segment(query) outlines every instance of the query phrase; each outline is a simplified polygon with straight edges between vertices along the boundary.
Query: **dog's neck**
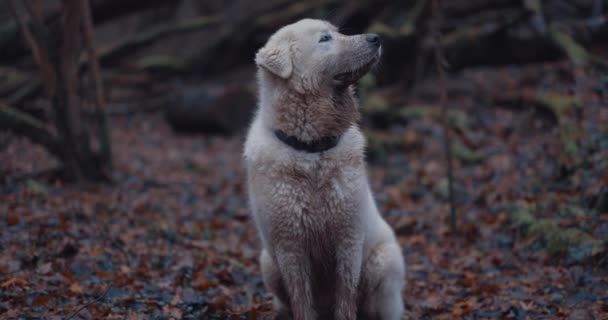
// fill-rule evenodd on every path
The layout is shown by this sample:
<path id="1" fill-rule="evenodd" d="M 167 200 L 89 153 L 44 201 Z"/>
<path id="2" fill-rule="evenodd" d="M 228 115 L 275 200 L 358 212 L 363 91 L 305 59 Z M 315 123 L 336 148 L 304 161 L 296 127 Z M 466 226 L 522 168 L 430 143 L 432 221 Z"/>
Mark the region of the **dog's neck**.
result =
<path id="1" fill-rule="evenodd" d="M 266 122 L 269 128 L 274 131 L 280 131 L 288 136 L 292 136 L 303 142 L 308 143 L 326 140 L 330 137 L 339 137 L 358 121 L 360 117 L 356 99 L 352 87 L 345 88 L 334 88 L 321 93 L 301 93 L 294 90 L 286 90 L 279 94 L 275 94 L 271 102 L 272 110 Z"/>

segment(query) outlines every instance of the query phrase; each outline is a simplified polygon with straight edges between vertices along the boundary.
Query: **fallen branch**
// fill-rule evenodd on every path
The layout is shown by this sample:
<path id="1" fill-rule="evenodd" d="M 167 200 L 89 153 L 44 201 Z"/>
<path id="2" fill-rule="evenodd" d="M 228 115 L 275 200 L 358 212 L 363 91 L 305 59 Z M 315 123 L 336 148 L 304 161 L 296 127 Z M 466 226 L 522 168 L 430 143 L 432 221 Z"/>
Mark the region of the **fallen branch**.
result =
<path id="1" fill-rule="evenodd" d="M 137 0 L 95 0 L 92 4 L 92 11 L 95 21 L 100 24 L 138 12 L 149 10 L 150 8 L 167 7 L 174 7 L 178 2 L 162 0 L 149 0 L 145 1 Z M 21 58 L 28 53 L 21 43 L 21 39 L 19 36 L 19 27 L 15 21 L 8 20 L 0 25 L 0 57 L 3 62 L 12 62 Z M 26 1 L 22 1 L 28 12 L 36 15 L 48 25 L 55 24 L 58 22 L 61 16 L 61 10 L 59 6 L 44 12 L 32 6 L 31 0 Z"/>
<path id="2" fill-rule="evenodd" d="M 219 23 L 223 19 L 219 16 L 201 16 L 178 24 L 176 25 L 163 27 L 155 30 L 139 34 L 131 38 L 125 39 L 114 44 L 101 49 L 99 53 L 99 56 L 102 61 L 111 60 L 115 57 L 123 54 L 127 51 L 131 51 L 148 44 L 163 37 L 176 33 L 180 33 L 193 31 Z"/>
<path id="3" fill-rule="evenodd" d="M 137 49 L 161 38 L 176 33 L 187 32 L 196 30 L 200 28 L 213 25 L 222 20 L 218 17 L 214 16 L 194 18 L 176 26 L 171 26 L 144 33 L 131 38 L 125 39 L 97 51 L 97 61 L 105 62 L 110 61 L 117 57 Z M 23 87 L 9 98 L 8 102 L 13 105 L 18 105 L 26 98 L 41 88 L 42 82 L 32 82 Z M 80 57 L 79 62 L 79 69 L 89 63 L 89 54 Z M 50 79 L 50 75 L 47 75 L 44 82 L 49 83 L 46 79 Z M 53 88 L 47 90 L 55 89 Z"/>
<path id="4" fill-rule="evenodd" d="M 16 125 L 26 125 L 42 130 L 47 130 L 46 124 L 33 117 L 27 113 L 20 111 L 9 106 L 4 104 L 0 103 L 0 127 L 4 128 L 8 128 L 12 127 Z"/>
<path id="5" fill-rule="evenodd" d="M 59 142 L 55 134 L 49 130 L 46 124 L 26 113 L 18 110 L 7 105 L 0 103 L 0 128 L 6 129 L 22 135 L 28 138 L 33 142 L 41 145 L 53 154 L 57 154 L 60 148 Z"/>
<path id="6" fill-rule="evenodd" d="M 42 83 L 40 79 L 35 77 L 26 82 L 21 86 L 14 91 L 11 95 L 7 97 L 6 102 L 11 105 L 19 105 L 27 98 L 35 94 L 42 89 Z"/>

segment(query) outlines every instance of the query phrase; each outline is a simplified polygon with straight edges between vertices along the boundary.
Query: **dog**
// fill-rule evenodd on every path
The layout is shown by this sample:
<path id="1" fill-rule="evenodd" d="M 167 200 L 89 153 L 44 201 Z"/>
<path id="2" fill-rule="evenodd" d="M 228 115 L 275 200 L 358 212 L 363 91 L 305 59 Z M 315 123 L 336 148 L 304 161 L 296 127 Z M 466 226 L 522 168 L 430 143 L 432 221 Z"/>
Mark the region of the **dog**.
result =
<path id="1" fill-rule="evenodd" d="M 265 288 L 274 295 L 273 302 L 279 318 L 312 319 L 399 319 L 403 312 L 402 289 L 405 285 L 405 265 L 401 249 L 391 228 L 379 214 L 368 183 L 364 158 L 365 140 L 357 125 L 360 116 L 353 85 L 378 62 L 382 50 L 378 35 L 368 34 L 350 36 L 342 35 L 334 25 L 322 20 L 304 19 L 278 30 L 256 54 L 255 59 L 258 69 L 259 105 L 245 142 L 244 155 L 247 173 L 249 199 L 255 224 L 264 246 L 259 259 Z"/>

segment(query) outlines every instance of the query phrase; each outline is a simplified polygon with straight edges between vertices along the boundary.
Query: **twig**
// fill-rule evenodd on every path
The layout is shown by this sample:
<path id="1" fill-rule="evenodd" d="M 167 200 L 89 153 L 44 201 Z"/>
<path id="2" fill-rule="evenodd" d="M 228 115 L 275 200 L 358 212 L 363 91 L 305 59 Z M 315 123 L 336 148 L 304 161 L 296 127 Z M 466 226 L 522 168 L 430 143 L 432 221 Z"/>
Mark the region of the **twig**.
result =
<path id="1" fill-rule="evenodd" d="M 111 287 L 111 285 L 108 285 L 108 286 L 102 295 L 101 295 L 95 299 L 90 301 L 84 305 L 79 308 L 67 317 L 66 316 L 66 320 L 69 320 L 76 316 L 78 313 L 86 308 L 90 305 L 104 298 L 106 294 L 107 294 Z"/>
<path id="2" fill-rule="evenodd" d="M 446 156 L 446 160 L 448 184 L 448 192 L 450 211 L 450 225 L 452 234 L 456 234 L 456 219 L 455 204 L 453 186 L 453 178 L 452 157 L 450 131 L 448 118 L 447 101 L 447 84 L 445 66 L 444 67 L 445 62 L 442 51 L 441 43 L 441 34 L 439 27 L 441 24 L 441 15 L 438 0 L 433 0 L 433 8 L 434 18 L 432 22 L 432 31 L 435 42 L 435 46 L 434 50 L 437 70 L 439 76 L 440 98 L 442 124 L 444 133 L 444 148 Z"/>

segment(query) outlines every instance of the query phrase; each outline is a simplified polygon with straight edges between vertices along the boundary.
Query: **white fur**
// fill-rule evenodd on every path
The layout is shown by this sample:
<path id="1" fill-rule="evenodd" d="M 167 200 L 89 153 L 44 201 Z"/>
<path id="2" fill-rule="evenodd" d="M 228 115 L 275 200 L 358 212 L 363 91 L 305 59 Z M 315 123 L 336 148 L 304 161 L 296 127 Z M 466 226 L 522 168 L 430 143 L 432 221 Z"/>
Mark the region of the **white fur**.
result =
<path id="1" fill-rule="evenodd" d="M 280 100 L 298 90 L 297 78 L 299 61 L 292 56 L 293 70 L 286 81 L 280 69 L 271 70 L 256 59 L 259 66 L 260 105 L 247 136 L 244 153 L 248 174 L 248 190 L 253 217 L 262 241 L 263 249 L 260 259 L 264 281 L 268 290 L 275 294 L 275 306 L 281 314 L 290 314 L 295 319 L 312 319 L 330 317 L 337 319 L 353 319 L 357 317 L 369 319 L 399 319 L 403 311 L 401 290 L 405 283 L 405 264 L 400 248 L 391 229 L 379 214 L 368 183 L 364 161 L 365 139 L 355 123 L 344 128 L 337 146 L 322 153 L 309 153 L 293 149 L 276 138 L 273 131 L 277 126 L 278 113 L 284 106 L 281 101 L 293 102 L 294 98 Z M 310 29 L 326 27 L 328 23 L 310 20 L 305 23 L 286 28 L 294 42 L 290 43 L 292 50 L 297 50 L 299 30 L 310 35 Z M 301 123 L 298 113 L 286 119 L 304 127 L 293 130 L 305 139 L 321 131 L 311 123 Z M 318 117 L 328 116 L 315 107 L 315 102 L 303 111 Z M 325 86 L 322 81 L 314 78 L 312 88 Z M 315 93 L 323 96 L 323 88 Z M 345 92 L 349 98 L 353 93 Z"/>

